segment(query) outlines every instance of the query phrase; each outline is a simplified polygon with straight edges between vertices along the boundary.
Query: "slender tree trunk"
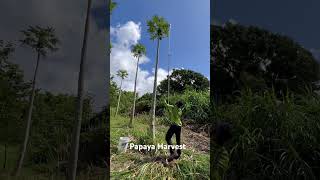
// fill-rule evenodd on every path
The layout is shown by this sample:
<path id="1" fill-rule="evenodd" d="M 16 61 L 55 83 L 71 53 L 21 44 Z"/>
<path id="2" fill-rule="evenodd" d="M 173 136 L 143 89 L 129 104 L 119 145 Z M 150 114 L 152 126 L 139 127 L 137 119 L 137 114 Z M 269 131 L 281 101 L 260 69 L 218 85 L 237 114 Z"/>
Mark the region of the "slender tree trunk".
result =
<path id="1" fill-rule="evenodd" d="M 120 88 L 118 100 L 117 105 L 115 116 L 115 118 L 118 114 L 119 107 L 120 105 L 120 100 L 122 91 L 121 87 L 122 89 L 122 85 L 123 79 L 122 79 L 120 84 Z"/>
<path id="2" fill-rule="evenodd" d="M 7 168 L 6 167 L 7 159 L 7 143 L 6 141 L 4 148 L 5 148 L 4 153 L 4 158 L 3 169 Z"/>
<path id="3" fill-rule="evenodd" d="M 158 69 L 159 53 L 160 43 L 160 39 L 158 39 L 157 42 L 157 52 L 156 56 L 155 73 L 154 79 L 153 96 L 153 101 L 151 113 L 152 113 L 152 117 L 151 128 L 150 127 L 152 134 L 153 141 L 155 138 L 155 128 L 156 114 L 155 116 L 156 108 L 156 100 L 157 84 L 157 75 Z"/>
<path id="4" fill-rule="evenodd" d="M 169 104 L 169 98 L 170 94 L 169 89 L 170 91 L 170 73 L 169 75 L 170 69 L 170 59 L 169 57 L 168 64 L 168 78 L 167 76 L 168 87 L 166 88 L 168 88 L 167 92 L 168 90 L 167 94 L 168 98 L 167 101 Z M 170 58 L 170 55 L 169 56 Z"/>
<path id="5" fill-rule="evenodd" d="M 3 107 L 2 105 L 1 111 L 1 115 L 2 113 L 5 120 L 6 118 L 6 124 L 7 122 L 6 126 L 7 126 L 6 132 L 6 136 L 7 138 L 4 145 L 4 158 L 3 169 L 7 168 L 6 167 L 7 159 L 7 145 L 9 141 L 9 119 L 7 113 L 4 112 L 4 107 L 7 107 L 8 102 L 7 101 L 4 105 Z"/>
<path id="6" fill-rule="evenodd" d="M 170 61 L 171 53 L 170 42 L 170 38 L 171 24 L 169 24 L 169 38 L 168 42 L 169 40 L 168 53 L 168 75 L 167 79 L 168 83 L 168 88 L 167 92 L 168 90 L 167 94 L 168 98 L 167 96 L 167 101 L 169 104 L 169 98 L 170 94 L 169 89 L 170 91 L 170 75 L 169 77 L 170 73 Z"/>
<path id="7" fill-rule="evenodd" d="M 69 165 L 68 180 L 75 180 L 76 178 L 77 165 L 78 157 L 79 145 L 81 126 L 82 116 L 83 112 L 84 90 L 84 80 L 85 66 L 87 46 L 87 41 L 90 23 L 90 14 L 91 4 L 92 0 L 88 0 L 87 10 L 84 35 L 83 44 L 81 52 L 81 57 L 79 74 L 78 81 L 78 90 L 76 110 L 75 119 L 75 125 L 73 129 L 72 141 L 70 154 L 69 159 Z"/>
<path id="8" fill-rule="evenodd" d="M 135 112 L 136 98 L 137 94 L 136 90 L 137 82 L 137 78 L 139 66 L 139 57 L 138 57 L 136 69 L 135 81 L 134 88 L 134 100 L 133 105 L 132 112 L 130 120 L 129 127 L 132 127 L 132 122 L 134 118 Z"/>
<path id="9" fill-rule="evenodd" d="M 30 130 L 32 122 L 32 112 L 34 103 L 35 93 L 35 87 L 37 74 L 40 61 L 40 53 L 38 52 L 37 58 L 37 62 L 36 66 L 32 83 L 32 92 L 30 97 L 29 98 L 29 106 L 27 118 L 27 124 L 25 132 L 24 140 L 20 156 L 18 162 L 17 167 L 15 173 L 16 176 L 18 176 L 22 167 L 24 160 L 25 155 L 28 142 L 30 134 Z"/>

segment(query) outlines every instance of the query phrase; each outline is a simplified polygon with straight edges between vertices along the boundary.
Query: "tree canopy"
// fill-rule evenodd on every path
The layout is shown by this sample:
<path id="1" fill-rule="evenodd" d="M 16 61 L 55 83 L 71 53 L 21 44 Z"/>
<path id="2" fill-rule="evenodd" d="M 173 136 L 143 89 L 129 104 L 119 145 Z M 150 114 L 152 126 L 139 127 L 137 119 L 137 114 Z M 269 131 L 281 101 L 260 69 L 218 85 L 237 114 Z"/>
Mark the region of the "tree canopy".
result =
<path id="1" fill-rule="evenodd" d="M 148 29 L 149 34 L 150 32 L 150 36 L 151 40 L 159 39 L 161 40 L 163 38 L 168 37 L 169 33 L 169 28 L 170 26 L 168 22 L 162 17 L 156 15 L 152 17 L 152 19 L 147 21 Z"/>
<path id="2" fill-rule="evenodd" d="M 255 27 L 247 27 L 236 24 L 227 23 L 225 26 L 211 26 L 211 72 L 212 90 L 218 94 L 231 94 L 244 88 L 249 88 L 255 90 L 261 90 L 274 88 L 276 92 L 281 94 L 288 89 L 297 92 L 312 84 L 319 79 L 319 66 L 312 54 L 297 43 L 288 37 Z"/>
<path id="3" fill-rule="evenodd" d="M 122 79 L 124 79 L 128 76 L 128 72 L 125 70 L 118 70 L 116 75 Z"/>
<path id="4" fill-rule="evenodd" d="M 169 77 L 170 83 L 169 81 L 170 87 L 170 93 L 183 93 L 186 89 L 200 91 L 205 91 L 209 90 L 209 81 L 206 77 L 199 73 L 191 70 L 181 69 L 174 69 L 172 73 Z M 161 81 L 159 86 L 158 87 L 158 93 L 161 95 L 166 94 L 168 89 L 168 78 L 164 79 L 166 80 Z"/>
<path id="5" fill-rule="evenodd" d="M 134 57 L 136 58 L 140 58 L 144 55 L 146 55 L 146 50 L 145 46 L 139 43 L 133 46 L 131 51 Z"/>
<path id="6" fill-rule="evenodd" d="M 57 46 L 59 42 L 58 38 L 56 37 L 54 28 L 51 27 L 43 28 L 39 26 L 30 26 L 29 29 L 21 31 L 24 35 L 24 39 L 20 40 L 22 44 L 30 46 L 31 48 L 35 50 L 43 56 L 46 56 L 47 52 L 50 51 L 54 51 L 58 50 Z"/>

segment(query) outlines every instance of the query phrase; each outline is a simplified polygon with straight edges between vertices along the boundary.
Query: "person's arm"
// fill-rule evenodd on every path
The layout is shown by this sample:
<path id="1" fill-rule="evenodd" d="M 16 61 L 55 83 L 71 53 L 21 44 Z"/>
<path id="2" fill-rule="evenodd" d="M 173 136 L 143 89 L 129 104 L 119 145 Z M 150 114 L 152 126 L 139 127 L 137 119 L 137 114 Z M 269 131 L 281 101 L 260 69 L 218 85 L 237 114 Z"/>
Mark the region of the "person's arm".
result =
<path id="1" fill-rule="evenodd" d="M 170 105 L 165 99 L 165 103 L 166 107 L 170 106 Z"/>
<path id="2" fill-rule="evenodd" d="M 165 102 L 165 112 L 169 119 L 171 109 L 171 105 L 167 103 L 166 99 Z"/>
<path id="3" fill-rule="evenodd" d="M 166 99 L 165 102 L 166 109 L 171 111 L 174 107 L 173 105 L 167 103 Z"/>

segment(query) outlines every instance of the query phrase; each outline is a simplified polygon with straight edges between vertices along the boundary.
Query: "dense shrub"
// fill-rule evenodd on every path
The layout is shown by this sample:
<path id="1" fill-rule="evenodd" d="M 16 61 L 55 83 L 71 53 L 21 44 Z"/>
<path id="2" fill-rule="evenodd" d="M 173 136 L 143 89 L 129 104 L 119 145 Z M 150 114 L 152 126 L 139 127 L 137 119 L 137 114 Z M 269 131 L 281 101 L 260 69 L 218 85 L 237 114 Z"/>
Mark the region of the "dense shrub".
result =
<path id="1" fill-rule="evenodd" d="M 171 97 L 170 101 L 171 105 L 178 101 L 182 101 L 184 104 L 183 114 L 183 118 L 186 119 L 190 120 L 193 122 L 198 124 L 209 123 L 209 110 L 210 112 L 209 105 L 210 103 L 209 92 L 199 91 L 201 92 L 193 91 L 186 91 L 185 93 L 181 94 L 177 94 Z"/>
<path id="2" fill-rule="evenodd" d="M 182 96 L 182 99 L 185 103 L 185 108 L 183 112 L 183 116 L 188 119 L 192 119 L 195 122 L 199 124 L 204 123 L 210 123 L 209 116 L 209 102 L 210 100 L 208 91 L 206 92 L 186 91 Z"/>
<path id="3" fill-rule="evenodd" d="M 150 112 L 151 108 L 151 101 L 149 100 L 140 100 L 136 103 L 136 107 L 135 111 L 136 109 L 136 114 L 142 114 L 148 112 Z"/>
<path id="4" fill-rule="evenodd" d="M 119 112 L 117 113 L 124 115 L 130 115 L 132 107 L 133 102 L 134 94 L 133 92 L 123 91 L 121 95 L 119 110 Z M 118 95 L 117 93 L 117 97 L 118 99 Z M 116 107 L 115 105 L 114 107 Z"/>
<path id="5" fill-rule="evenodd" d="M 209 102 L 210 100 L 209 96 L 209 92 L 201 91 L 186 91 L 182 94 L 175 94 L 171 96 L 170 95 L 169 102 L 170 104 L 174 104 L 178 101 L 179 101 L 183 102 L 184 106 L 182 118 L 190 120 L 192 122 L 200 124 L 205 123 L 210 123 L 209 116 L 210 109 L 209 106 Z M 151 108 L 151 99 L 145 98 L 144 97 L 141 101 L 140 98 L 137 103 L 136 110 L 137 113 L 146 113 L 150 112 Z M 159 116 L 164 116 L 165 108 L 165 102 L 168 98 L 165 96 L 163 96 L 158 99 L 157 104 L 156 114 Z"/>
<path id="6" fill-rule="evenodd" d="M 67 161 L 69 154 L 69 150 L 71 143 L 71 134 L 73 127 L 74 118 L 75 110 L 75 96 L 65 95 L 60 94 L 58 95 L 54 95 L 48 92 L 38 92 L 35 101 L 35 106 L 33 114 L 33 126 L 31 130 L 30 147 L 29 151 L 27 155 L 31 163 L 36 164 L 63 161 Z M 87 126 L 90 125 L 90 119 L 96 116 L 92 109 L 92 102 L 90 97 L 86 97 L 84 101 L 83 113 L 82 128 L 82 133 L 88 129 Z M 98 124 L 91 123 L 91 126 L 97 126 Z M 103 118 L 99 120 L 103 123 Z M 78 159 L 82 158 L 80 154 Z"/>

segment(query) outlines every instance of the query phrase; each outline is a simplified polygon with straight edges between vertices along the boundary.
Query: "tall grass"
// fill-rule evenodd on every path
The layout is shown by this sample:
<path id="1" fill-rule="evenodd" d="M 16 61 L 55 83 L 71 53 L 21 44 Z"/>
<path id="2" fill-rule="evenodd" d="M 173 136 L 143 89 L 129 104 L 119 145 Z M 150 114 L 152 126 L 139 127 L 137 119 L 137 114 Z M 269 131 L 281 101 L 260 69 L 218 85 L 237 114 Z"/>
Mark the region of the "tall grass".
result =
<path id="1" fill-rule="evenodd" d="M 320 175 L 320 99 L 319 95 L 311 93 L 304 95 L 295 95 L 290 93 L 278 99 L 273 92 L 268 92 L 261 94 L 255 94 L 250 91 L 246 91 L 239 97 L 235 103 L 218 106 L 213 106 L 213 115 L 215 122 L 220 121 L 226 121 L 231 123 L 233 127 L 233 138 L 226 146 L 231 154 L 230 161 L 230 166 L 226 176 L 227 179 L 235 176 L 240 178 L 259 179 L 319 179 Z"/>

